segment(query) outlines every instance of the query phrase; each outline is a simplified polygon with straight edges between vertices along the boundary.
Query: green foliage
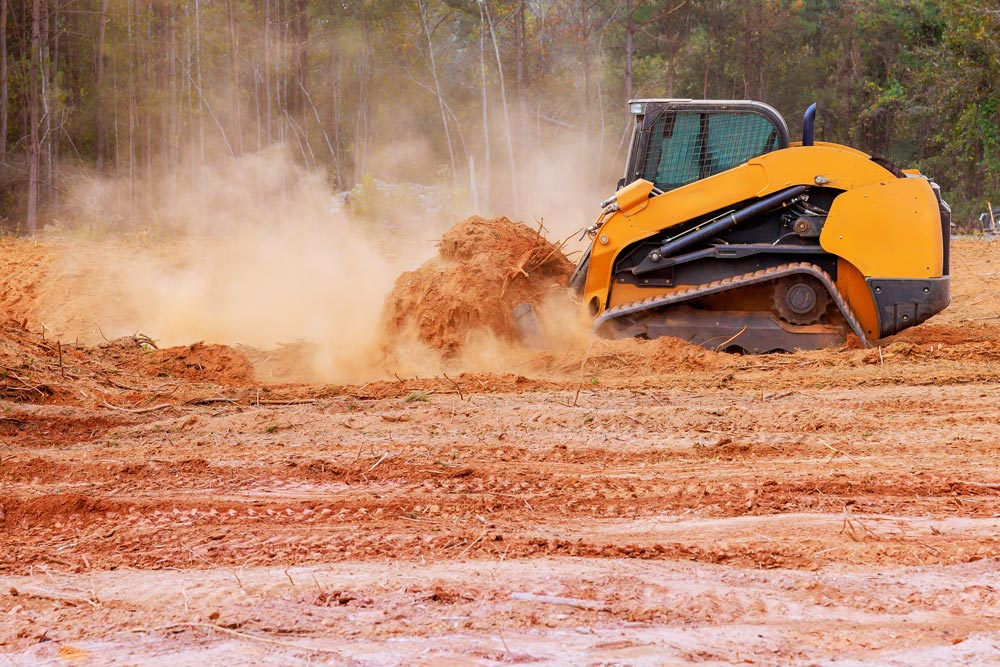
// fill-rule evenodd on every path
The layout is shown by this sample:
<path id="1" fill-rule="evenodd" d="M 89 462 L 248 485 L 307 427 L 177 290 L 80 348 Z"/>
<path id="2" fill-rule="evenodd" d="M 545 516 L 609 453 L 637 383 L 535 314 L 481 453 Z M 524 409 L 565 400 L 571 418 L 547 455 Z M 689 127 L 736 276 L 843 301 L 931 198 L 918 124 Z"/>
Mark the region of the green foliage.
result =
<path id="1" fill-rule="evenodd" d="M 363 176 L 360 183 L 349 192 L 348 209 L 351 215 L 364 219 L 373 219 L 384 211 L 391 197 L 377 186 L 374 176 L 369 173 Z"/>
<path id="2" fill-rule="evenodd" d="M 175 177 L 185 161 L 263 151 L 282 142 L 303 166 L 327 173 L 332 191 L 350 191 L 350 214 L 358 219 L 402 223 L 399 212 L 426 205 L 421 193 L 379 183 L 371 175 L 441 188 L 437 208 L 446 216 L 467 206 L 475 188 L 489 190 L 492 202 L 507 201 L 512 187 L 504 129 L 512 126 L 514 162 L 553 143 L 602 144 L 601 166 L 580 159 L 566 179 L 598 192 L 610 188 L 623 156 L 626 48 L 632 53 L 632 95 L 761 99 L 785 113 L 793 134 L 799 133 L 801 113 L 813 101 L 819 103 L 818 134 L 822 140 L 844 142 L 929 174 L 941 183 L 960 223 L 970 221 L 988 198 L 1000 200 L 1000 15 L 993 0 L 636 0 L 628 2 L 561 0 L 459 0 L 254 2 L 250 0 L 148 3 L 109 0 L 106 17 L 92 1 L 85 12 L 64 0 L 41 0 L 49 28 L 37 57 L 47 76 L 44 88 L 32 68 L 30 3 L 9 3 L 6 161 L 0 173 L 0 230 L 23 230 L 30 133 L 27 110 L 33 94 L 47 94 L 40 117 L 41 199 L 54 217 L 75 203 L 66 194 L 71 176 L 89 168 L 120 179 Z M 132 187 L 136 219 L 150 219 L 150 204 Z M 501 66 L 508 109 L 501 104 Z M 118 230 L 123 221 L 108 220 L 108 230 Z"/>

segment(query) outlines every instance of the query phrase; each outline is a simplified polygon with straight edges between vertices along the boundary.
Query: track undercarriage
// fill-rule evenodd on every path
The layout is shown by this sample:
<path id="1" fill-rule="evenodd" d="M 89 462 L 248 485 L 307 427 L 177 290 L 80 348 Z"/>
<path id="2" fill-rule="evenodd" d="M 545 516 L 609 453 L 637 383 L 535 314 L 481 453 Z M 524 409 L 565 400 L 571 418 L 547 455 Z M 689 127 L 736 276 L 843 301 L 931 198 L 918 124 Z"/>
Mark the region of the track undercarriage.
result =
<path id="1" fill-rule="evenodd" d="M 692 287 L 607 310 L 595 322 L 595 331 L 600 335 L 612 338 L 638 337 L 651 339 L 666 336 L 676 337 L 707 348 L 754 353 L 819 349 L 843 344 L 851 333 L 864 345 L 864 332 L 828 274 L 812 264 L 800 261 Z"/>

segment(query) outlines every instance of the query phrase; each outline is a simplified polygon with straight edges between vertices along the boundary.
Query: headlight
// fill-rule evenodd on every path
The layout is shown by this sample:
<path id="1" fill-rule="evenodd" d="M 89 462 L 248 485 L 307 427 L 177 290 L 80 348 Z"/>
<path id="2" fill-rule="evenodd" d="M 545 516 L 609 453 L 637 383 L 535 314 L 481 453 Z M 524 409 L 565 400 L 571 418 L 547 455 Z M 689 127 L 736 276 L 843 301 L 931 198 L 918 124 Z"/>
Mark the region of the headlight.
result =
<path id="1" fill-rule="evenodd" d="M 640 102 L 634 102 L 630 104 L 630 109 L 631 113 L 635 115 L 639 115 L 644 113 L 644 104 Z"/>

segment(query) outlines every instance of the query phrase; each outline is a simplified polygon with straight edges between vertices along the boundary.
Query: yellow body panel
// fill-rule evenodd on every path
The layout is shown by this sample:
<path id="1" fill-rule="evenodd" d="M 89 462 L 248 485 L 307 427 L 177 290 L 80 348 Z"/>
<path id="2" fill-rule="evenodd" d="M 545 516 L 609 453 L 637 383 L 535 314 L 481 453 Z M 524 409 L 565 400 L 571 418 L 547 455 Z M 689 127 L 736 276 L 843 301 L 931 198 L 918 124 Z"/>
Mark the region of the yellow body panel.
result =
<path id="1" fill-rule="evenodd" d="M 866 159 L 870 159 L 871 156 L 855 148 L 839 144 L 819 141 L 818 140 L 813 143 L 814 146 L 823 146 L 836 148 L 842 151 L 851 152 L 857 155 L 862 156 Z M 798 147 L 802 146 L 802 141 L 797 141 L 795 142 L 790 142 L 789 147 Z"/>
<path id="2" fill-rule="evenodd" d="M 750 200 L 765 196 L 794 185 L 814 185 L 820 182 L 826 187 L 849 191 L 864 186 L 900 180 L 857 150 L 832 144 L 811 146 L 799 146 L 767 153 L 735 168 L 649 199 L 647 205 L 640 210 L 633 208 L 628 216 L 620 212 L 607 218 L 592 249 L 584 291 L 583 303 L 592 317 L 609 307 L 613 264 L 619 252 L 633 243 L 690 220 Z M 884 220 L 877 220 L 864 234 L 861 240 L 879 246 L 879 239 L 890 238 L 879 231 Z M 933 192 L 923 179 L 911 179 L 922 184 L 933 199 Z M 616 305 L 633 300 L 626 297 L 613 299 Z M 654 295 L 653 291 L 644 291 L 644 297 Z"/>
<path id="3" fill-rule="evenodd" d="M 848 261 L 864 275 L 882 278 L 929 278 L 942 276 L 943 250 L 942 232 L 938 201 L 926 180 L 919 178 L 905 178 L 863 186 L 841 194 L 834 201 L 819 240 L 823 249 Z"/>
<path id="4" fill-rule="evenodd" d="M 632 215 L 646 208 L 649 202 L 649 196 L 654 186 L 651 182 L 640 179 L 621 189 L 616 195 L 616 201 L 622 213 L 627 216 Z"/>
<path id="5" fill-rule="evenodd" d="M 866 334 L 870 338 L 879 338 L 879 326 L 876 307 L 864 276 L 858 269 L 841 257 L 838 262 L 836 287 L 850 305 Z"/>

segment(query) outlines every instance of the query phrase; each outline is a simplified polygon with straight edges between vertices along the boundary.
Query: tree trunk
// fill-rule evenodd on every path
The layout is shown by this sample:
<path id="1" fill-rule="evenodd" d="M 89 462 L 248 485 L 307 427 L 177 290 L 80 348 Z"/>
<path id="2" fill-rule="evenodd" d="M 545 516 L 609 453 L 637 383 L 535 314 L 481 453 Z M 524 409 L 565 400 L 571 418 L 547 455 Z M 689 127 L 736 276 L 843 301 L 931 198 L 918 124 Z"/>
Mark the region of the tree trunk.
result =
<path id="1" fill-rule="evenodd" d="M 527 64 L 526 31 L 526 0 L 518 0 L 514 25 L 515 31 L 516 67 L 518 149 L 521 155 L 526 154 L 527 144 Z"/>
<path id="2" fill-rule="evenodd" d="M 512 192 L 512 209 L 515 214 L 519 212 L 518 174 L 513 147 L 512 130 L 507 100 L 503 66 L 499 50 L 498 42 L 491 16 L 488 3 L 484 0 L 483 5 L 493 44 L 498 70 L 502 107 L 504 113 L 506 137 Z"/>
<path id="3" fill-rule="evenodd" d="M 421 14 L 421 18 L 427 43 L 430 66 L 442 122 L 444 129 L 450 161 L 453 184 L 458 185 L 455 155 L 443 95 L 441 88 L 436 65 L 432 40 L 424 0 L 418 0 L 418 4 Z"/>
<path id="4" fill-rule="evenodd" d="M 480 57 L 483 135 L 485 156 L 483 166 L 484 174 L 482 203 L 483 207 L 482 211 L 488 213 L 490 209 L 491 174 L 491 147 L 489 125 L 487 82 L 485 50 L 485 39 L 486 33 L 485 16 L 480 3 Z"/>
<path id="5" fill-rule="evenodd" d="M 167 10 L 169 53 L 168 75 L 170 82 L 170 99 L 169 106 L 167 162 L 169 170 L 171 201 L 176 201 L 177 189 L 177 167 L 179 160 L 180 129 L 179 124 L 179 118 L 180 92 L 178 88 L 177 77 L 177 19 L 176 8 L 169 5 Z"/>
<path id="6" fill-rule="evenodd" d="M 205 125 L 204 120 L 206 111 L 204 98 L 202 94 L 203 86 L 203 78 L 201 36 L 200 0 L 194 0 L 195 16 L 195 57 L 197 90 L 199 101 L 198 126 L 199 130 L 199 169 L 200 205 L 203 213 L 207 197 L 207 188 L 205 164 L 206 157 L 205 134 Z"/>
<path id="7" fill-rule="evenodd" d="M 185 136 L 183 144 L 178 135 L 178 157 L 182 155 L 180 147 L 184 146 L 184 160 L 190 164 L 193 156 L 192 152 L 197 145 L 196 125 L 194 121 L 196 117 L 193 68 L 194 52 L 192 44 L 191 17 L 191 4 L 189 0 L 184 0 L 183 5 L 183 19 L 180 24 L 183 38 L 183 72 L 180 78 L 180 99 L 183 106 L 182 124 Z M 186 177 L 187 183 L 185 187 L 186 192 L 195 192 L 198 186 L 197 169 L 193 166 L 178 170 Z M 178 167 L 182 164 L 179 158 Z"/>
<path id="8" fill-rule="evenodd" d="M 672 98 L 675 96 L 677 63 L 676 52 L 670 56 L 667 70 L 666 91 L 667 98 Z"/>
<path id="9" fill-rule="evenodd" d="M 333 134 L 333 145 L 336 185 L 338 190 L 344 190 L 343 176 L 340 162 L 341 148 L 340 126 L 341 120 L 341 109 L 342 55 L 338 53 L 330 59 L 330 81 L 332 96 L 332 102 L 330 106 L 330 124 Z"/>
<path id="10" fill-rule="evenodd" d="M 234 139 L 232 144 L 236 155 L 241 155 L 243 151 L 241 98 L 240 91 L 239 62 L 239 21 L 237 0 L 228 0 L 229 17 L 231 72 L 231 80 L 230 101 Z"/>
<path id="11" fill-rule="evenodd" d="M 709 29 L 706 33 L 706 50 L 703 71 L 703 86 L 702 99 L 709 99 L 709 81 L 712 56 L 712 33 Z"/>
<path id="12" fill-rule="evenodd" d="M 28 233 L 34 235 L 37 231 L 38 185 L 39 169 L 39 137 L 38 133 L 39 115 L 39 89 L 41 84 L 39 77 L 41 64 L 40 45 L 41 0 L 32 0 L 32 17 L 30 59 L 29 90 L 29 142 L 28 191 L 27 214 L 26 221 Z"/>
<path id="13" fill-rule="evenodd" d="M 271 66 L 271 0 L 264 0 L 264 87 L 265 109 L 264 117 L 266 128 L 265 136 L 268 147 L 272 142 L 272 110 L 271 79 L 272 75 Z"/>
<path id="14" fill-rule="evenodd" d="M 6 167 L 6 153 L 8 125 L 9 83 L 8 74 L 7 39 L 6 40 L 8 11 L 7 0 L 0 0 L 0 171 Z M 0 199 L 0 217 L 3 213 L 2 206 L 2 199 Z"/>
<path id="15" fill-rule="evenodd" d="M 625 76 L 625 100 L 628 101 L 632 99 L 633 79 L 634 39 L 635 26 L 633 21 L 635 11 L 634 0 L 626 0 L 625 7 Z"/>
<path id="16" fill-rule="evenodd" d="M 111 80 L 109 88 L 110 96 L 110 106 L 112 110 L 114 158 L 115 167 L 114 171 L 116 176 L 122 174 L 121 149 L 121 143 L 119 133 L 120 128 L 119 119 L 118 88 L 118 74 L 117 59 L 111 59 Z M 116 9 L 113 5 L 110 9 L 109 24 L 115 24 Z"/>
<path id="17" fill-rule="evenodd" d="M 361 39 L 362 45 L 355 66 L 358 85 L 358 94 L 355 118 L 354 149 L 354 183 L 361 183 L 366 167 L 368 145 L 367 118 L 367 106 L 368 102 L 366 81 L 367 77 L 367 58 L 369 43 L 369 37 L 367 27 L 367 17 L 365 9 L 365 3 L 361 3 L 360 10 Z"/>
<path id="18" fill-rule="evenodd" d="M 284 141 L 284 128 L 283 113 L 287 111 L 287 97 L 285 88 L 286 70 L 289 65 L 285 51 L 287 39 L 287 26 L 284 21 L 284 8 L 288 0 L 273 0 L 274 14 L 274 33 L 276 37 L 274 41 L 273 66 L 275 72 L 274 81 L 275 110 L 278 121 L 278 141 Z"/>
<path id="19" fill-rule="evenodd" d="M 288 87 L 291 94 L 289 101 L 292 108 L 290 110 L 296 118 L 304 117 L 308 91 L 308 10 L 306 0 L 293 0 L 293 14 L 290 20 L 294 42 L 292 46 L 292 81 Z"/>
<path id="20" fill-rule="evenodd" d="M 591 58 L 589 46 L 589 0 L 580 0 L 581 14 L 580 36 L 581 58 L 584 81 L 583 99 L 584 115 L 584 131 L 585 139 L 590 137 L 591 121 L 591 109 L 592 105 L 591 94 Z"/>
<path id="21" fill-rule="evenodd" d="M 60 0 L 53 0 L 53 8 L 50 13 L 51 23 L 50 33 L 52 45 L 50 51 L 50 100 L 49 107 L 56 123 L 48 122 L 51 129 L 49 141 L 49 194 L 51 206 L 57 207 L 59 191 L 57 187 L 59 159 L 60 133 L 63 129 L 59 106 L 59 81 L 60 41 L 59 18 Z"/>
<path id="22" fill-rule="evenodd" d="M 49 18 L 48 3 L 43 1 L 39 21 L 39 46 L 40 60 L 38 64 L 41 85 L 40 96 L 42 115 L 40 122 L 42 126 L 39 142 L 39 169 L 40 173 L 39 184 L 39 200 L 48 202 L 49 193 L 52 183 L 52 102 L 50 70 L 49 65 L 51 60 Z"/>
<path id="23" fill-rule="evenodd" d="M 278 122 L 277 129 L 277 140 L 282 143 L 286 140 L 285 123 L 284 114 L 288 111 L 287 100 L 287 90 L 285 86 L 284 68 L 288 66 L 285 62 L 285 49 L 287 42 L 287 27 L 284 21 L 284 6 L 288 0 L 274 0 L 275 14 L 275 22 L 277 38 L 275 42 L 274 65 L 275 72 L 274 83 L 275 104 Z"/>
<path id="24" fill-rule="evenodd" d="M 104 89 L 105 51 L 106 25 L 109 0 L 101 0 L 100 10 L 98 16 L 98 32 L 95 57 L 95 80 L 96 100 L 95 137 L 96 169 L 98 173 L 102 172 L 104 167 L 104 156 L 106 148 L 105 102 Z"/>
<path id="25" fill-rule="evenodd" d="M 146 36 L 143 51 L 145 63 L 145 106 L 143 111 L 145 128 L 145 178 L 151 182 L 153 171 L 153 124 L 154 113 L 163 107 L 153 99 L 153 91 L 158 89 L 153 64 L 154 58 L 158 58 L 159 52 L 155 57 L 153 51 L 154 46 L 153 37 L 153 19 L 154 15 L 152 0 L 146 0 L 144 9 Z M 147 216 L 151 214 L 153 209 L 153 189 L 148 182 L 144 189 L 145 195 L 144 209 Z"/>
<path id="26" fill-rule="evenodd" d="M 137 11 L 133 0 L 126 0 L 126 32 L 127 54 L 126 63 L 127 69 L 128 123 L 127 127 L 129 191 L 128 212 L 130 221 L 135 212 L 136 175 L 135 171 L 136 165 L 135 135 L 137 110 L 135 88 L 135 54 L 134 39 L 133 16 Z"/>

